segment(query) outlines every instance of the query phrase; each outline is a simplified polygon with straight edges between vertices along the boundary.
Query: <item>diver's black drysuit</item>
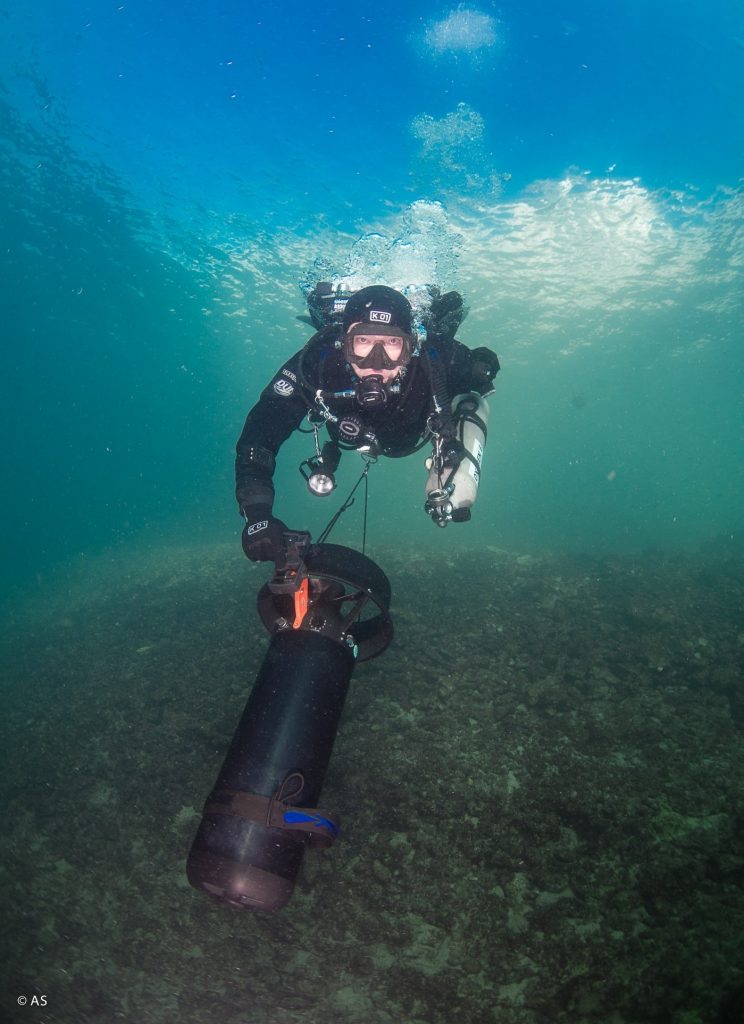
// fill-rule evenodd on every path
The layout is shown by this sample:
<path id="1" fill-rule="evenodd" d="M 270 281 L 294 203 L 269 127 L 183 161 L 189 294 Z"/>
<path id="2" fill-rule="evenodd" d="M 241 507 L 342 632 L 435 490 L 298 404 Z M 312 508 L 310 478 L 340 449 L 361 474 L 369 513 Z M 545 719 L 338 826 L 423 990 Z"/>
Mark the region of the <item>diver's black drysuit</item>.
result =
<path id="1" fill-rule="evenodd" d="M 335 343 L 339 336 L 339 327 L 331 325 L 318 331 L 301 351 L 288 360 L 262 392 L 258 402 L 249 413 L 237 445 L 236 470 L 236 498 L 246 521 L 270 517 L 274 498 L 272 479 L 276 456 L 281 446 L 314 405 L 316 391 L 323 391 L 327 408 L 337 417 L 356 417 L 367 431 L 375 435 L 381 455 L 400 457 L 411 453 L 426 435 L 428 421 L 433 409 L 432 364 L 437 367 L 437 388 L 447 402 L 459 394 L 472 391 L 482 395 L 492 391 L 492 381 L 499 369 L 497 356 L 488 348 L 469 349 L 452 336 L 428 336 L 422 356 L 413 357 L 401 377 L 400 394 L 391 393 L 385 405 L 373 409 L 361 407 L 352 395 L 358 379 Z M 358 445 L 345 434 L 339 436 L 337 425 L 327 420 L 330 437 L 348 447 L 361 447 L 364 442 L 364 430 L 360 430 Z M 350 391 L 350 397 L 328 398 L 329 393 Z"/>

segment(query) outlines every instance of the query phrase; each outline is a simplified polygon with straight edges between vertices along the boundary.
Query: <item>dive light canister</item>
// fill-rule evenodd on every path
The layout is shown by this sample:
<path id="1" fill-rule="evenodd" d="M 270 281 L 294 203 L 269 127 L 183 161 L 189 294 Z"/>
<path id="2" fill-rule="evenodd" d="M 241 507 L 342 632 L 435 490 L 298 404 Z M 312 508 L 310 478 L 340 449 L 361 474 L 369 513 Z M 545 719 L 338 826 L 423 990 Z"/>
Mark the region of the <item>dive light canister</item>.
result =
<path id="1" fill-rule="evenodd" d="M 446 493 L 451 515 L 462 509 L 470 509 L 477 497 L 482 459 L 485 447 L 489 412 L 489 406 L 486 399 L 475 393 L 457 395 L 452 401 L 452 418 L 456 427 L 456 435 L 467 453 L 453 472 L 447 468 L 443 470 L 433 462 L 425 485 L 427 505 L 436 504 L 439 500 L 438 495 Z"/>

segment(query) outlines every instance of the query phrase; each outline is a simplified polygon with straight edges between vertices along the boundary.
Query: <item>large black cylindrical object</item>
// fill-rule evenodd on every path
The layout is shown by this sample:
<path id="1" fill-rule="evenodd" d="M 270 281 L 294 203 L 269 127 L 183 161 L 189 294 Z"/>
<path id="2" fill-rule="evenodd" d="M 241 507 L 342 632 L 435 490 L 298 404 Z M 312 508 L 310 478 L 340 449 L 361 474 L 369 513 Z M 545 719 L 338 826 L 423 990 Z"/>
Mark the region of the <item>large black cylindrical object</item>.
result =
<path id="1" fill-rule="evenodd" d="M 212 792 L 236 790 L 271 798 L 290 774 L 300 770 L 305 782 L 300 798 L 305 806 L 317 806 L 355 660 L 350 648 L 308 631 L 294 630 L 275 633 Z M 306 836 L 229 815 L 205 813 L 186 865 L 190 883 L 233 905 L 270 912 L 280 909 L 290 898 L 305 848 Z"/>
<path id="2" fill-rule="evenodd" d="M 304 578 L 309 605 L 301 621 L 288 625 L 287 578 L 278 576 L 259 594 L 259 610 L 267 627 L 273 631 L 271 642 L 205 810 L 187 861 L 188 882 L 229 904 L 248 909 L 276 912 L 289 901 L 309 837 L 305 832 L 268 823 L 275 805 L 316 809 L 355 662 L 382 652 L 392 638 L 392 626 L 387 612 L 390 596 L 388 581 L 375 564 L 358 553 L 335 545 L 315 546 L 294 576 Z M 287 794 L 287 781 L 300 779 L 300 787 Z M 241 808 L 247 798 L 251 808 L 247 814 Z M 362 608 L 373 613 L 365 619 Z"/>

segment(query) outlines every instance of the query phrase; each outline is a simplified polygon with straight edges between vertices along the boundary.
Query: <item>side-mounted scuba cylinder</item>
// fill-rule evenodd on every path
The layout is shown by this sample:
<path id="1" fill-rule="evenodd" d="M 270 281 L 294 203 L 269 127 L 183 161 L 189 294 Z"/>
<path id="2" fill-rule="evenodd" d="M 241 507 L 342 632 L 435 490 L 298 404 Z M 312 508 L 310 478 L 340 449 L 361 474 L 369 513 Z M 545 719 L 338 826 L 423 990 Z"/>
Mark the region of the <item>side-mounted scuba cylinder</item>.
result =
<path id="1" fill-rule="evenodd" d="M 425 511 L 439 527 L 445 527 L 449 521 L 461 522 L 470 519 L 470 510 L 477 497 L 482 461 L 487 435 L 489 408 L 487 400 L 476 393 L 467 393 L 455 397 L 452 403 L 452 419 L 455 429 L 454 439 L 437 437 L 434 444 L 434 453 L 426 462 L 429 473 L 425 487 L 426 494 Z"/>

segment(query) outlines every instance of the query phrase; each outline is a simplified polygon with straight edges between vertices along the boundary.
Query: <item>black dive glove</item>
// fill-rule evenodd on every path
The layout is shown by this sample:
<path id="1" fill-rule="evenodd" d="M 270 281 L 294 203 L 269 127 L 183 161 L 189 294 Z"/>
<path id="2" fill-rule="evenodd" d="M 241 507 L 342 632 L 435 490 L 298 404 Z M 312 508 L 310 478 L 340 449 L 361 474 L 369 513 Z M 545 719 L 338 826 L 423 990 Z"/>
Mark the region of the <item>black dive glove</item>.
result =
<path id="1" fill-rule="evenodd" d="M 446 337 L 453 337 L 468 313 L 468 309 L 464 306 L 462 296 L 457 291 L 451 291 L 442 295 L 437 287 L 431 287 L 430 291 L 432 298 L 428 315 L 427 329 L 434 334 Z"/>
<path id="2" fill-rule="evenodd" d="M 252 505 L 246 512 L 246 524 L 242 532 L 242 544 L 245 555 L 252 561 L 275 561 L 284 553 L 283 536 L 287 529 L 286 525 L 279 519 L 273 516 L 269 506 Z"/>
<path id="3" fill-rule="evenodd" d="M 471 386 L 483 396 L 493 390 L 493 380 L 501 368 L 496 354 L 486 347 L 480 347 L 472 350 L 471 377 Z"/>

